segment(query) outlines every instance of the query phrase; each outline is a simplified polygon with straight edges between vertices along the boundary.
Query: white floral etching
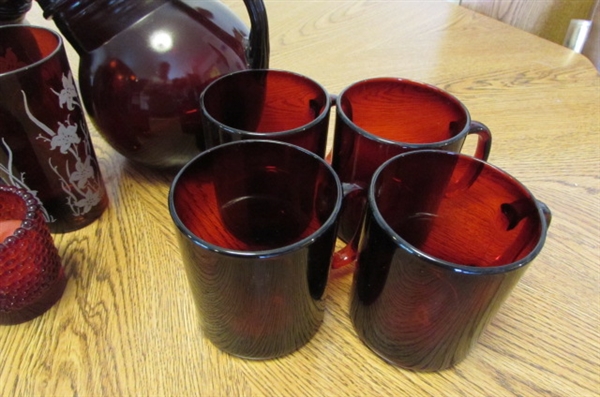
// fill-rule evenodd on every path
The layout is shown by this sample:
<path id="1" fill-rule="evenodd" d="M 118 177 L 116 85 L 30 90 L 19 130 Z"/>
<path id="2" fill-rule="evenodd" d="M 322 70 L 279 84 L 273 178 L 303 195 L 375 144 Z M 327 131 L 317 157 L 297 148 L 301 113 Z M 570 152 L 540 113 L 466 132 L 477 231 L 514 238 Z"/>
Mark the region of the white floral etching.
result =
<path id="1" fill-rule="evenodd" d="M 53 164 L 52 157 L 48 159 L 49 166 L 59 178 L 61 186 L 67 197 L 66 203 L 70 208 L 73 215 L 80 216 L 87 213 L 102 200 L 104 193 L 104 186 L 99 174 L 94 171 L 94 167 L 98 166 L 97 161 L 93 155 L 91 142 L 87 133 L 78 135 L 79 128 L 86 133 L 86 125 L 73 123 L 68 116 L 64 122 L 59 122 L 55 131 L 44 124 L 34 116 L 29 108 L 26 94 L 22 91 L 25 110 L 28 116 L 42 131 L 35 139 L 48 143 L 52 151 L 58 150 L 66 158 L 61 160 L 62 166 Z M 51 90 L 58 98 L 60 107 L 72 111 L 77 107 L 82 108 L 79 103 L 74 81 L 70 71 L 67 76 L 63 75 L 62 79 L 63 89 L 59 92 Z M 2 141 L 8 152 L 9 158 L 9 164 L 5 166 L 0 165 L 0 170 L 4 171 L 8 176 L 10 184 L 26 187 L 25 182 L 25 175 L 15 176 L 12 172 L 12 152 L 4 140 Z"/>
<path id="2" fill-rule="evenodd" d="M 55 218 L 48 214 L 43 205 L 41 201 L 37 196 L 37 191 L 31 189 L 26 185 L 25 180 L 25 173 L 22 173 L 18 176 L 14 174 L 13 169 L 13 155 L 11 150 L 2 137 L 2 143 L 6 150 L 7 151 L 8 161 L 6 165 L 0 164 L 0 169 L 6 176 L 8 180 L 4 181 L 8 184 L 20 188 L 28 190 L 36 199 L 38 201 L 46 222 L 54 222 Z"/>
<path id="3" fill-rule="evenodd" d="M 78 96 L 77 91 L 74 80 L 70 71 L 67 76 L 63 75 L 62 77 L 63 89 L 59 92 L 54 91 L 56 90 L 51 89 L 59 98 L 59 103 L 61 108 L 66 104 L 68 110 L 74 110 L 75 106 L 80 106 L 78 102 Z"/>

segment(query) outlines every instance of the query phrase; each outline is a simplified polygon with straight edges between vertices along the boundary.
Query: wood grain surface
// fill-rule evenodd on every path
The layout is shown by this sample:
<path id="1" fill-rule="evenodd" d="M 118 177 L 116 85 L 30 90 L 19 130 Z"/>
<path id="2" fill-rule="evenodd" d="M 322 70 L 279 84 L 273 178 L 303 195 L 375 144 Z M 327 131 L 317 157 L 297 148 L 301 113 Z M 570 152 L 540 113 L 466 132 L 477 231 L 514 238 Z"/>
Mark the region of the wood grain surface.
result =
<path id="1" fill-rule="evenodd" d="M 437 373 L 410 372 L 386 364 L 359 341 L 348 317 L 352 267 L 331 272 L 324 323 L 310 343 L 291 355 L 271 361 L 247 361 L 224 354 L 202 338 L 167 206 L 167 195 L 173 175 L 132 165 L 110 148 L 94 130 L 93 140 L 110 197 L 110 207 L 98 221 L 80 231 L 54 236 L 68 274 L 68 287 L 59 303 L 42 316 L 22 325 L 0 327 L 0 395 L 5 396 L 544 396 L 598 396 L 600 392 L 600 232 L 600 79 L 590 60 L 563 47 L 445 1 L 305 0 L 265 0 L 270 20 L 272 54 L 270 66 L 310 75 L 334 95 L 354 81 L 377 76 L 398 76 L 434 84 L 453 93 L 467 105 L 473 118 L 490 126 L 494 138 L 490 161 L 519 179 L 554 212 L 545 246 L 467 359 L 453 369 Z M 35 4 L 27 21 L 52 27 Z M 241 0 L 225 1 L 246 22 L 244 5 Z M 77 54 L 69 50 L 72 69 L 77 70 Z"/>

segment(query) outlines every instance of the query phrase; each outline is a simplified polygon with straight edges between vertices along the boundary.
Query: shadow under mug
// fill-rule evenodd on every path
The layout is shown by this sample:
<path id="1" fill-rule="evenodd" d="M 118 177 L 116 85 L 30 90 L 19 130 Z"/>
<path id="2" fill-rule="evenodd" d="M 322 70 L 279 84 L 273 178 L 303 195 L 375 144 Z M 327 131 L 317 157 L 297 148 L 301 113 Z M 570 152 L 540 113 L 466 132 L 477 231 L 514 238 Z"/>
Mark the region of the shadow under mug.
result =
<path id="1" fill-rule="evenodd" d="M 368 193 L 368 200 L 352 287 L 350 316 L 356 331 L 362 341 L 382 358 L 396 365 L 413 370 L 436 371 L 451 367 L 465 358 L 477 341 L 480 335 L 543 246 L 551 218 L 550 210 L 535 198 L 520 182 L 501 170 L 479 159 L 461 154 L 434 150 L 410 152 L 396 156 L 384 163 L 374 174 Z"/>
<path id="2" fill-rule="evenodd" d="M 322 158 L 300 147 L 286 143 L 262 140 L 246 140 L 220 145 L 203 152 L 182 168 L 173 181 L 169 195 L 169 211 L 178 230 L 178 239 L 188 279 L 199 316 L 202 332 L 215 346 L 228 353 L 245 358 L 258 359 L 274 358 L 293 352 L 309 341 L 319 328 L 324 316 L 325 293 L 337 232 L 337 219 L 342 199 L 341 185 L 334 171 Z"/>

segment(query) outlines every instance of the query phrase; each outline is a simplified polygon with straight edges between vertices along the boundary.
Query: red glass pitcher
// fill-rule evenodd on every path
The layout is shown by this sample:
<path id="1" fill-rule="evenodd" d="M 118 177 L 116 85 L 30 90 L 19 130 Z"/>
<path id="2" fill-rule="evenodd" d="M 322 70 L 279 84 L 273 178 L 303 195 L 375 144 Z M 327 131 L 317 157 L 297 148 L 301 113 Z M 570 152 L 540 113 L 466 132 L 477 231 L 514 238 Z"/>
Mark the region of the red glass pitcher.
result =
<path id="1" fill-rule="evenodd" d="M 9 24 L 15 24 L 22 23 L 27 13 L 30 9 L 32 4 L 32 0 L 0 0 L 0 25 Z"/>
<path id="2" fill-rule="evenodd" d="M 78 79 L 82 98 L 88 115 L 102 136 L 113 148 L 132 161 L 154 168 L 179 168 L 204 148 L 198 99 L 205 86 L 216 77 L 238 70 L 268 67 L 269 49 L 267 14 L 262 0 L 243 0 L 250 15 L 251 27 L 250 31 L 239 18 L 218 1 L 146 0 L 37 0 L 47 19 L 53 19 L 56 25 L 80 56 L 79 75 Z"/>

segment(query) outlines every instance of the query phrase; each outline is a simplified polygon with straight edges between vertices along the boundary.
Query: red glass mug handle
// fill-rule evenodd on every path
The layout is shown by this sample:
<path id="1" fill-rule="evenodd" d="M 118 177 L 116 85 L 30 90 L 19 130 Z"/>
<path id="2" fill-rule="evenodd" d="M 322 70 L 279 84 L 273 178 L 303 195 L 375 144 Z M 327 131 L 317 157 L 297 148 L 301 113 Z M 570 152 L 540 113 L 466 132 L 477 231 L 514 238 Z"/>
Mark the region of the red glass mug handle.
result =
<path id="1" fill-rule="evenodd" d="M 474 157 L 478 158 L 482 160 L 487 161 L 490 153 L 492 141 L 492 136 L 489 128 L 482 123 L 477 121 L 472 121 L 469 127 L 468 135 L 474 134 L 478 134 L 478 141 L 476 151 Z"/>
<path id="2" fill-rule="evenodd" d="M 491 150 L 492 136 L 489 128 L 482 123 L 477 121 L 471 121 L 467 135 L 476 134 L 478 138 L 477 146 L 473 157 L 477 158 L 485 162 L 487 162 Z M 452 188 L 446 193 L 450 194 L 455 191 L 460 191 L 468 188 L 478 178 L 479 174 L 483 169 L 483 164 L 473 163 L 473 166 L 469 167 L 465 173 L 461 175 L 455 180 Z"/>
<path id="3" fill-rule="evenodd" d="M 358 236 L 360 233 L 360 227 L 355 234 L 355 235 L 347 245 L 338 251 L 334 253 L 331 267 L 334 269 L 340 268 L 355 262 L 357 256 L 358 240 L 359 240 Z"/>
<path id="4" fill-rule="evenodd" d="M 354 234 L 344 247 L 334 253 L 331 266 L 334 270 L 340 268 L 355 262 L 357 255 L 359 238 L 361 233 L 362 221 Z M 363 206 L 363 212 L 366 207 L 366 188 L 355 184 L 343 183 L 344 197 L 344 201 L 348 200 L 349 196 L 362 195 L 365 202 Z"/>
<path id="5" fill-rule="evenodd" d="M 548 206 L 543 202 L 539 200 L 536 200 L 536 203 L 541 210 L 546 224 L 546 229 L 550 226 L 552 219 L 552 213 Z"/>

